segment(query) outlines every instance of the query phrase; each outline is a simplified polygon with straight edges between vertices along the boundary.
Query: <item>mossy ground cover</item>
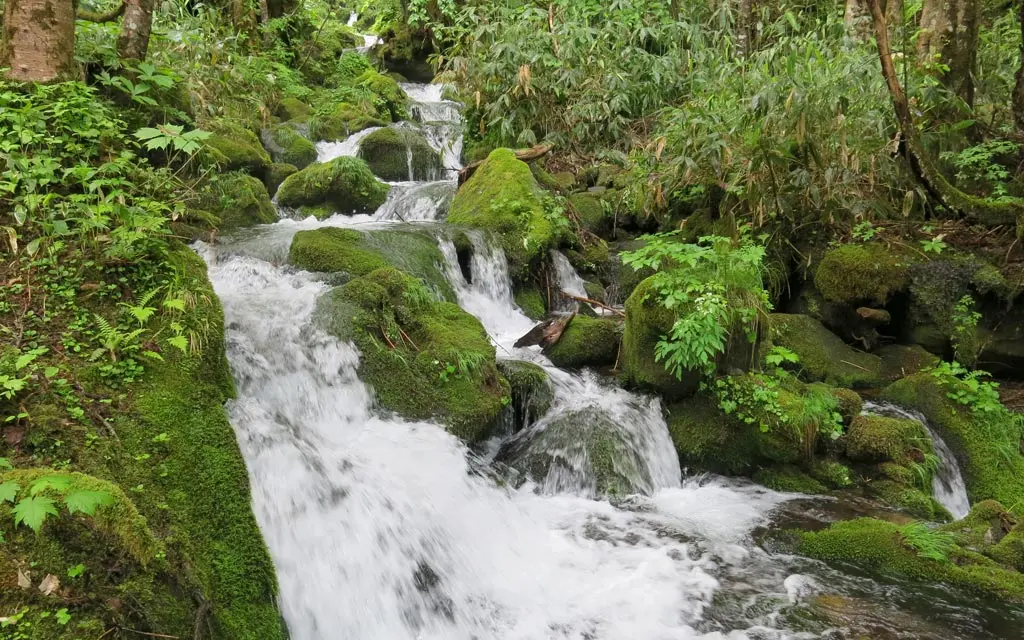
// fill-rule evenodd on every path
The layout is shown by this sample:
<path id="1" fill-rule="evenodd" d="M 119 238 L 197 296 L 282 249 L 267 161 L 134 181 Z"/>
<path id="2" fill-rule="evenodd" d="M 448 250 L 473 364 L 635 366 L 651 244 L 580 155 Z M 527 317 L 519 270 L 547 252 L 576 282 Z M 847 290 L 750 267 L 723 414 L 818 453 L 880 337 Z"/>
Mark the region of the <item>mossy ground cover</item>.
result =
<path id="1" fill-rule="evenodd" d="M 419 280 L 394 268 L 386 267 L 371 272 L 325 294 L 318 304 L 317 313 L 326 329 L 340 339 L 354 341 L 361 353 L 360 375 L 373 389 L 378 403 L 383 408 L 414 420 L 437 419 L 454 434 L 468 442 L 477 442 L 489 434 L 502 408 L 511 401 L 508 383 L 496 368 L 494 348 L 480 322 L 455 304 L 437 300 Z"/>

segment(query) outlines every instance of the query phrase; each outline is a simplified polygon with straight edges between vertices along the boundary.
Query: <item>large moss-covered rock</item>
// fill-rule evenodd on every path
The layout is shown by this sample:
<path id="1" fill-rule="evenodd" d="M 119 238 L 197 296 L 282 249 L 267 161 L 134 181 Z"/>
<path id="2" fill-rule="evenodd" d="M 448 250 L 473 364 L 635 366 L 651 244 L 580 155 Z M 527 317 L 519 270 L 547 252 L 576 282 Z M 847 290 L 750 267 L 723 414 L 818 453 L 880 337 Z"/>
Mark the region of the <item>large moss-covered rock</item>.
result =
<path id="1" fill-rule="evenodd" d="M 367 231 L 327 227 L 321 229 L 298 231 L 293 238 L 289 254 L 290 263 L 305 270 L 320 272 L 341 272 L 354 276 L 363 276 L 384 267 L 395 267 L 422 280 L 434 294 L 446 300 L 454 300 L 455 296 L 443 270 L 444 259 L 434 238 L 419 231 L 410 229 L 386 229 Z"/>
<path id="2" fill-rule="evenodd" d="M 379 129 L 369 134 L 361 141 L 358 154 L 368 165 L 375 175 L 384 180 L 391 181 L 429 181 L 438 180 L 444 177 L 445 172 L 439 153 L 430 146 L 422 132 L 411 128 L 394 126 Z"/>
<path id="3" fill-rule="evenodd" d="M 317 317 L 326 330 L 340 339 L 354 341 L 361 353 L 359 376 L 370 385 L 380 406 L 411 420 L 434 419 L 445 425 L 450 432 L 468 442 L 480 441 L 489 435 L 503 407 L 510 401 L 508 384 L 498 371 L 495 360 L 495 350 L 480 322 L 455 304 L 436 300 L 418 279 L 389 267 L 371 272 L 325 294 L 317 303 Z"/>
<path id="4" fill-rule="evenodd" d="M 683 379 L 678 379 L 665 368 L 664 364 L 655 359 L 656 344 L 671 331 L 677 316 L 658 302 L 652 279 L 647 279 L 637 286 L 626 302 L 626 318 L 622 343 L 622 356 L 620 361 L 624 379 L 630 385 L 639 389 L 658 393 L 667 399 L 676 399 L 691 394 L 696 390 L 701 376 L 695 372 L 684 374 Z"/>
<path id="5" fill-rule="evenodd" d="M 950 513 L 930 495 L 917 486 L 908 483 L 885 480 L 878 480 L 867 484 L 868 493 L 873 497 L 892 508 L 903 512 L 915 518 L 936 522 L 946 522 L 952 519 Z"/>
<path id="6" fill-rule="evenodd" d="M 913 375 L 938 363 L 939 359 L 920 345 L 906 345 L 894 344 L 885 346 L 873 352 L 882 359 L 882 377 L 891 382 L 907 376 Z"/>
<path id="7" fill-rule="evenodd" d="M 854 388 L 864 388 L 882 385 L 882 362 L 879 357 L 855 350 L 832 333 L 816 320 L 808 316 L 791 314 L 771 314 L 769 320 L 769 338 L 774 345 L 784 347 L 799 355 L 799 376 L 806 381 L 822 381 L 834 386 Z"/>
<path id="8" fill-rule="evenodd" d="M 498 360 L 498 369 L 509 382 L 511 393 L 511 401 L 503 413 L 509 428 L 507 432 L 512 433 L 530 426 L 546 414 L 554 401 L 554 393 L 547 374 L 542 367 L 530 362 L 515 360 Z"/>
<path id="9" fill-rule="evenodd" d="M 650 493 L 654 488 L 646 462 L 628 441 L 628 434 L 609 416 L 597 408 L 587 408 L 551 416 L 503 447 L 497 458 L 538 483 L 545 492 L 552 493 L 572 492 L 592 496 L 622 496 L 638 493 Z"/>
<path id="10" fill-rule="evenodd" d="M 390 115 L 391 120 L 396 122 L 404 119 L 408 116 L 409 97 L 401 88 L 395 79 L 387 75 L 380 73 L 374 69 L 369 69 L 354 80 L 355 84 L 372 92 L 375 97 L 375 105 L 380 113 Z"/>
<path id="11" fill-rule="evenodd" d="M 969 391 L 962 383 L 947 385 L 929 373 L 921 373 L 898 381 L 884 390 L 881 397 L 903 407 L 918 411 L 926 417 L 931 427 L 937 431 L 953 451 L 961 467 L 969 496 L 972 503 L 988 499 L 1011 505 L 1020 503 L 1024 496 L 1024 457 L 1021 453 L 1022 434 L 1019 422 L 1014 415 L 1005 410 L 978 411 L 949 398 L 950 393 Z"/>
<path id="12" fill-rule="evenodd" d="M 558 233 L 553 223 L 546 215 L 546 207 L 541 190 L 527 164 L 516 159 L 513 150 L 497 149 L 490 154 L 487 159 L 458 191 L 453 201 L 448 218 L 448 223 L 484 229 L 496 234 L 501 240 L 514 280 L 525 280 L 531 264 L 537 265 L 557 243 Z"/>
<path id="13" fill-rule="evenodd" d="M 915 420 L 885 417 L 874 415 L 861 415 L 854 418 L 845 436 L 846 452 L 851 459 L 868 462 L 904 461 L 915 458 L 919 461 L 923 461 L 923 454 L 932 452 L 931 439 L 922 424 Z"/>
<path id="14" fill-rule="evenodd" d="M 617 361 L 622 328 L 622 324 L 613 318 L 594 318 L 576 315 L 571 321 L 555 344 L 545 349 L 545 353 L 556 366 L 563 368 L 573 368 L 611 366 Z"/>
<path id="15" fill-rule="evenodd" d="M 285 97 L 280 100 L 277 106 L 275 113 L 282 121 L 301 120 L 308 116 L 310 112 L 310 108 L 307 104 L 296 98 L 292 97 Z"/>
<path id="16" fill-rule="evenodd" d="M 269 194 L 275 194 L 278 189 L 285 179 L 299 170 L 295 165 L 280 163 L 274 163 L 267 169 L 266 180 L 267 190 Z"/>
<path id="17" fill-rule="evenodd" d="M 980 594 L 1017 602 L 1024 602 L 1024 574 L 1006 569 L 989 559 L 956 546 L 949 549 L 950 560 L 938 560 L 922 557 L 909 543 L 900 526 L 871 518 L 839 522 L 822 531 L 801 533 L 797 550 L 802 554 L 831 563 L 853 563 L 864 569 L 880 575 L 916 580 L 928 584 L 945 584 Z"/>
<path id="18" fill-rule="evenodd" d="M 516 287 L 514 291 L 514 300 L 516 304 L 526 316 L 533 320 L 538 321 L 544 319 L 547 315 L 547 302 L 545 296 L 538 287 L 529 284 Z"/>
<path id="19" fill-rule="evenodd" d="M 308 119 L 309 135 L 313 140 L 342 140 L 354 134 L 369 128 L 386 126 L 387 121 L 379 115 L 370 103 L 361 103 L 355 104 L 343 102 L 334 106 L 329 110 Z"/>
<path id="20" fill-rule="evenodd" d="M 814 283 L 826 301 L 832 302 L 886 304 L 894 293 L 904 290 L 908 285 L 908 267 L 915 260 L 905 251 L 879 243 L 849 244 L 827 250 L 821 260 L 814 275 Z"/>
<path id="21" fill-rule="evenodd" d="M 272 203 L 267 189 L 260 180 L 240 172 L 232 172 L 217 176 L 211 180 L 209 191 L 203 196 L 203 207 L 217 218 L 216 226 L 222 231 L 226 231 L 261 224 L 274 223 L 278 218 L 277 213 Z"/>
<path id="22" fill-rule="evenodd" d="M 383 204 L 390 188 L 376 179 L 363 161 L 356 158 L 340 157 L 325 163 L 312 165 L 288 177 L 278 189 L 277 198 L 279 205 L 296 208 L 307 206 L 316 208 L 312 213 L 318 217 L 326 217 L 333 213 L 353 214 L 358 213 L 371 213 Z"/>
<path id="23" fill-rule="evenodd" d="M 283 163 L 293 165 L 301 170 L 316 161 L 317 153 L 315 145 L 305 137 L 296 125 L 289 123 L 283 123 L 263 130 L 261 137 L 264 145 L 275 163 Z"/>
<path id="24" fill-rule="evenodd" d="M 205 141 L 207 156 L 225 170 L 243 170 L 254 176 L 263 177 L 265 171 L 272 161 L 256 134 L 238 123 L 230 120 L 223 119 L 208 122 L 203 125 L 213 134 Z"/>

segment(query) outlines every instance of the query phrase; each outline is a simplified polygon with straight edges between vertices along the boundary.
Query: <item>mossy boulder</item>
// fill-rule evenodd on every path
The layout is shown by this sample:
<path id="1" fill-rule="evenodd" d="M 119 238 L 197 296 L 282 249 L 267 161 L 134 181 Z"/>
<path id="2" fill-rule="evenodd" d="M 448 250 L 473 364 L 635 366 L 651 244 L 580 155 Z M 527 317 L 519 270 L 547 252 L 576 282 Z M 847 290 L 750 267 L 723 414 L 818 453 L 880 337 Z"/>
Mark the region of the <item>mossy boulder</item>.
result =
<path id="1" fill-rule="evenodd" d="M 379 115 L 371 104 L 365 103 L 354 104 L 343 102 L 334 106 L 329 110 L 309 118 L 308 122 L 310 139 L 319 140 L 342 140 L 354 134 L 369 128 L 386 126 L 387 121 Z"/>
<path id="2" fill-rule="evenodd" d="M 916 518 L 934 522 L 946 522 L 952 519 L 950 513 L 929 494 L 914 485 L 887 480 L 878 480 L 867 484 L 869 494 L 889 506 Z"/>
<path id="3" fill-rule="evenodd" d="M 557 343 L 545 349 L 544 353 L 559 368 L 573 368 L 613 366 L 617 359 L 623 324 L 613 318 L 594 318 L 577 315 L 570 321 Z"/>
<path id="4" fill-rule="evenodd" d="M 503 447 L 497 458 L 539 484 L 542 490 L 548 493 L 577 493 L 590 496 L 605 496 L 620 497 L 637 493 L 650 493 L 654 488 L 646 462 L 631 446 L 628 436 L 612 418 L 599 409 L 591 407 L 550 416 Z"/>
<path id="5" fill-rule="evenodd" d="M 374 69 L 368 69 L 352 82 L 357 85 L 369 90 L 375 95 L 375 105 L 380 113 L 390 115 L 391 120 L 397 122 L 405 119 L 408 115 L 409 98 L 395 79 L 385 74 L 380 73 Z"/>
<path id="6" fill-rule="evenodd" d="M 526 163 L 516 159 L 514 152 L 508 149 L 497 149 L 490 154 L 487 159 L 458 191 L 453 201 L 448 218 L 450 224 L 486 229 L 500 238 L 514 280 L 526 280 L 531 265 L 538 265 L 557 244 L 559 234 L 554 224 L 546 215 L 546 205 L 540 188 Z"/>
<path id="7" fill-rule="evenodd" d="M 532 425 L 547 413 L 554 401 L 554 393 L 547 374 L 542 367 L 530 362 L 515 360 L 499 360 L 497 364 L 499 370 L 509 383 L 510 387 L 511 401 L 503 413 L 509 427 L 508 432 L 513 433 Z"/>
<path id="8" fill-rule="evenodd" d="M 923 461 L 923 454 L 932 452 L 930 436 L 922 425 L 915 420 L 885 417 L 874 415 L 861 415 L 854 418 L 845 436 L 846 453 L 851 459 L 866 462 L 905 461 L 916 456 L 919 461 Z"/>
<path id="9" fill-rule="evenodd" d="M 272 161 L 256 134 L 239 123 L 225 119 L 206 122 L 203 126 L 213 134 L 205 140 L 208 157 L 213 160 L 224 170 L 242 170 L 261 178 Z"/>
<path id="10" fill-rule="evenodd" d="M 819 481 L 829 488 L 838 489 L 843 489 L 854 485 L 853 475 L 848 466 L 834 460 L 819 459 L 812 462 L 809 468 L 809 474 L 815 479 Z"/>
<path id="11" fill-rule="evenodd" d="M 455 296 L 443 270 L 444 259 L 435 240 L 426 233 L 410 229 L 384 229 L 368 231 L 328 227 L 319 229 L 298 231 L 293 238 L 289 253 L 289 262 L 303 270 L 319 272 L 340 272 L 353 276 L 363 276 L 384 267 L 394 267 L 418 278 L 437 296 L 446 300 L 454 300 Z"/>
<path id="12" fill-rule="evenodd" d="M 882 347 L 875 352 L 882 360 L 882 374 L 885 379 L 891 382 L 917 373 L 925 369 L 932 367 L 938 363 L 939 359 L 921 346 L 916 344 L 910 345 L 893 344 Z"/>
<path id="13" fill-rule="evenodd" d="M 821 381 L 834 386 L 852 388 L 868 388 L 882 385 L 882 361 L 878 356 L 858 351 L 849 346 L 812 317 L 794 314 L 770 314 L 768 335 L 772 344 L 786 348 L 799 355 L 799 376 L 806 381 Z"/>
<path id="14" fill-rule="evenodd" d="M 536 286 L 528 285 L 516 287 L 514 293 L 514 300 L 516 304 L 525 315 L 532 320 L 539 321 L 546 317 L 547 313 L 547 304 L 545 296 Z"/>
<path id="15" fill-rule="evenodd" d="M 268 193 L 272 195 L 276 193 L 278 189 L 285 179 L 299 170 L 295 165 L 280 163 L 272 163 L 267 171 L 266 178 L 266 185 Z"/>
<path id="16" fill-rule="evenodd" d="M 826 301 L 854 304 L 864 303 L 885 305 L 895 293 L 905 290 L 909 283 L 909 266 L 916 260 L 905 251 L 879 243 L 842 245 L 825 251 L 814 275 L 814 284 Z"/>
<path id="17" fill-rule="evenodd" d="M 372 387 L 379 406 L 411 420 L 437 420 L 455 435 L 468 442 L 477 442 L 489 436 L 503 407 L 510 402 L 508 382 L 499 373 L 495 360 L 495 350 L 480 322 L 453 303 L 438 301 L 418 279 L 388 266 L 376 270 L 332 290 L 319 299 L 316 312 L 318 320 L 327 331 L 340 339 L 354 341 L 361 353 L 359 375 Z"/>
<path id="18" fill-rule="evenodd" d="M 791 493 L 814 494 L 826 493 L 828 489 L 825 485 L 798 468 L 790 465 L 784 465 L 779 467 L 766 468 L 758 470 L 752 477 L 754 481 L 776 491 Z"/>
<path id="19" fill-rule="evenodd" d="M 284 97 L 279 101 L 275 113 L 282 121 L 301 120 L 308 116 L 311 110 L 309 106 L 300 100 L 293 97 Z"/>
<path id="20" fill-rule="evenodd" d="M 800 533 L 797 550 L 801 554 L 841 566 L 848 562 L 877 575 L 914 580 L 927 584 L 944 584 L 982 595 L 994 597 L 1013 602 L 1024 602 L 1024 574 L 1006 569 L 989 559 L 956 546 L 950 549 L 949 560 L 936 560 L 923 557 L 912 547 L 900 526 L 871 517 L 835 523 L 823 531 Z"/>
<path id="21" fill-rule="evenodd" d="M 658 393 L 670 400 L 687 396 L 696 390 L 701 376 L 695 372 L 684 374 L 683 379 L 678 379 L 665 368 L 664 363 L 655 359 L 656 346 L 670 331 L 676 320 L 676 315 L 658 302 L 652 279 L 647 279 L 637 286 L 626 302 L 626 318 L 622 342 L 622 356 L 620 361 L 624 379 L 629 385 L 639 389 Z"/>
<path id="22" fill-rule="evenodd" d="M 422 132 L 408 127 L 393 126 L 379 129 L 369 134 L 361 141 L 358 156 L 364 160 L 376 176 L 386 181 L 430 181 L 443 179 L 445 173 L 440 154 L 431 147 Z"/>
<path id="23" fill-rule="evenodd" d="M 836 405 L 836 409 L 842 417 L 845 425 L 849 426 L 852 422 L 862 411 L 864 402 L 858 393 L 850 389 L 829 386 L 823 383 L 812 383 L 808 388 L 814 390 L 830 395 L 835 399 Z"/>
<path id="24" fill-rule="evenodd" d="M 972 504 L 989 498 L 1008 505 L 1018 504 L 1024 497 L 1024 457 L 1021 453 L 1021 429 L 1018 419 L 1007 410 L 994 408 L 990 411 L 975 410 L 950 398 L 949 393 L 971 392 L 964 384 L 940 380 L 930 373 L 921 373 L 900 380 L 884 390 L 880 397 L 906 408 L 919 411 L 953 451 L 961 468 Z"/>
<path id="25" fill-rule="evenodd" d="M 278 203 L 283 206 L 297 208 L 305 206 L 318 207 L 317 217 L 325 217 L 331 213 L 353 214 L 358 213 L 371 213 L 383 204 L 390 188 L 377 180 L 364 162 L 356 158 L 340 157 L 325 163 L 312 165 L 288 177 L 279 188 L 277 194 Z"/>
<path id="26" fill-rule="evenodd" d="M 1020 535 L 1022 531 L 1016 517 L 997 501 L 991 500 L 984 500 L 973 505 L 968 515 L 957 521 L 943 526 L 942 530 L 955 536 L 958 544 L 963 548 L 982 553 L 1008 566 L 1020 569 L 1024 564 L 1017 563 L 1024 558 L 1008 552 L 1021 543 Z"/>
<path id="27" fill-rule="evenodd" d="M 270 196 L 262 181 L 240 172 L 232 172 L 217 176 L 211 180 L 208 192 L 203 196 L 202 203 L 203 209 L 216 216 L 218 221 L 216 225 L 222 232 L 261 224 L 274 223 L 278 218 L 277 213 L 271 201 Z"/>
<path id="28" fill-rule="evenodd" d="M 301 170 L 317 160 L 317 151 L 315 145 L 303 135 L 298 126 L 291 123 L 283 123 L 263 130 L 261 137 L 264 145 L 275 163 L 283 163 L 293 165 Z"/>

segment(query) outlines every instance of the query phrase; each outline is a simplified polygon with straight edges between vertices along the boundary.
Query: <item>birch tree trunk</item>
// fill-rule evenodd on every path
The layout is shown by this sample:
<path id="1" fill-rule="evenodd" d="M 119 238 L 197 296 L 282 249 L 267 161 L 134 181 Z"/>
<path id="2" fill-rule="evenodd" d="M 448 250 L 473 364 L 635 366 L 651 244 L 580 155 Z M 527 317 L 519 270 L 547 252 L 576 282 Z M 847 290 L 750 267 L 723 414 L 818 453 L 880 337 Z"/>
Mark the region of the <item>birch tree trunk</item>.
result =
<path id="1" fill-rule="evenodd" d="M 973 73 L 976 63 L 979 21 L 979 0 L 925 0 L 921 15 L 921 29 L 918 41 L 918 56 L 923 63 L 937 62 L 948 67 L 947 71 L 940 72 L 939 76 L 947 88 L 961 98 L 971 108 L 974 103 L 974 90 Z"/>
<path id="2" fill-rule="evenodd" d="M 73 0 L 7 0 L 5 5 L 2 37 L 0 41 L 0 68 L 7 68 L 6 77 L 12 80 L 44 83 L 75 79 L 81 74 L 74 57 L 75 23 L 75 8 Z"/>
<path id="3" fill-rule="evenodd" d="M 120 58 L 124 60 L 142 60 L 146 58 L 151 33 L 152 21 L 156 0 L 126 0 L 122 25 L 118 40 L 118 50 Z"/>

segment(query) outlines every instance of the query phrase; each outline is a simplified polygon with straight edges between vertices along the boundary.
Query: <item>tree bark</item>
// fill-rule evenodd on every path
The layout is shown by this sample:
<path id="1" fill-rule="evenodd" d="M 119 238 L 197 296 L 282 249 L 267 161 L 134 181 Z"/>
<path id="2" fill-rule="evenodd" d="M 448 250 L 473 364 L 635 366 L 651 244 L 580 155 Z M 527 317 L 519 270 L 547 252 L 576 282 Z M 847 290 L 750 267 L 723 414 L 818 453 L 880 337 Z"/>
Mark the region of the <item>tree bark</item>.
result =
<path id="1" fill-rule="evenodd" d="M 73 0 L 7 0 L 4 11 L 2 39 L 0 39 L 0 68 L 7 68 L 6 77 L 12 80 L 47 83 L 79 78 L 80 71 L 74 59 L 75 19 L 75 8 Z"/>
<path id="2" fill-rule="evenodd" d="M 918 40 L 918 56 L 923 63 L 939 63 L 948 67 L 947 71 L 940 72 L 939 76 L 947 88 L 963 100 L 972 109 L 974 102 L 974 84 L 973 79 L 978 39 L 980 1 L 976 0 L 925 0 L 921 15 L 921 28 Z"/>
<path id="3" fill-rule="evenodd" d="M 880 62 L 897 118 L 902 139 L 901 147 L 916 178 L 935 201 L 953 214 L 987 226 L 1015 225 L 1019 217 L 1024 215 L 1024 200 L 994 203 L 962 192 L 950 183 L 931 160 L 919 141 L 909 104 L 900 82 L 892 60 L 886 20 L 881 4 L 882 0 L 869 0 L 872 13 L 872 19 Z"/>
<path id="4" fill-rule="evenodd" d="M 1012 98 L 1013 114 L 1016 127 L 1018 134 L 1024 135 L 1024 2 L 1020 2 L 1019 15 L 1021 33 L 1020 54 L 1021 60 L 1016 75 L 1016 80 Z"/>
<path id="5" fill-rule="evenodd" d="M 123 21 L 118 40 L 118 50 L 121 60 L 145 60 L 147 53 L 151 32 L 153 13 L 155 6 L 155 0 L 126 0 Z"/>

